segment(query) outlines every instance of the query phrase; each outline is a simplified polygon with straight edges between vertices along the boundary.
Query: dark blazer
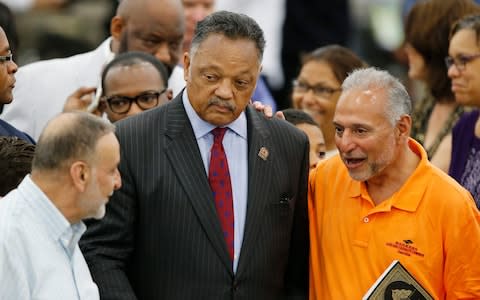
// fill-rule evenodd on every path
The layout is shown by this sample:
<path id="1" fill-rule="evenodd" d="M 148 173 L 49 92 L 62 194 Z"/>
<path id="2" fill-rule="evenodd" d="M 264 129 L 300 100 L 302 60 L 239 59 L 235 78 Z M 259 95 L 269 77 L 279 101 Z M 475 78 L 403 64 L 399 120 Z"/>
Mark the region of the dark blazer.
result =
<path id="1" fill-rule="evenodd" d="M 25 141 L 35 145 L 35 141 L 29 135 L 25 133 L 20 131 L 5 121 L 0 119 L 0 136 L 15 136 Z"/>
<path id="2" fill-rule="evenodd" d="M 244 238 L 236 274 L 234 274 L 215 209 L 213 198 L 194 133 L 184 108 L 181 94 L 164 106 L 147 111 L 118 123 L 117 134 L 121 147 L 120 170 L 123 182 L 122 188 L 114 193 L 107 206 L 107 213 L 103 220 L 90 223 L 80 245 L 103 299 L 161 299 L 306 299 L 308 294 L 308 230 L 307 207 L 308 145 L 307 136 L 283 120 L 268 120 L 249 107 L 246 111 L 248 125 L 248 200 Z M 258 154 L 261 147 L 267 147 L 269 154 L 264 161 Z"/>

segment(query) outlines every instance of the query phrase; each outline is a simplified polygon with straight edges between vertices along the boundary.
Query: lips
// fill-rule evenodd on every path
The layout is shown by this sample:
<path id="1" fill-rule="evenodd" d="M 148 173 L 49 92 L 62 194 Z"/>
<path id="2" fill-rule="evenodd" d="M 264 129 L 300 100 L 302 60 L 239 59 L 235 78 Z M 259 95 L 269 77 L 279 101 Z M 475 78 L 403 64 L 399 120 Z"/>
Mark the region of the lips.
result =
<path id="1" fill-rule="evenodd" d="M 464 89 L 464 86 L 458 83 L 452 82 L 452 84 L 451 88 L 452 92 L 458 91 Z"/>
<path id="2" fill-rule="evenodd" d="M 345 158 L 344 156 L 343 160 L 347 168 L 351 170 L 359 167 L 363 164 L 366 159 L 364 158 Z"/>

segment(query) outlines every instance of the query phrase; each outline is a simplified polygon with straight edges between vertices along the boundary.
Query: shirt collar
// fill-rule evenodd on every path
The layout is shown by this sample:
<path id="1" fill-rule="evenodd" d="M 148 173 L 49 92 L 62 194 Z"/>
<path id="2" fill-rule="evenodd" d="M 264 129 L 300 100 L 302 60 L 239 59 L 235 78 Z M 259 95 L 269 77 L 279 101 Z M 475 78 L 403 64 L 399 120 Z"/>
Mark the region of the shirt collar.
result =
<path id="1" fill-rule="evenodd" d="M 209 123 L 200 118 L 193 108 L 188 97 L 187 91 L 185 88 L 182 95 L 182 100 L 188 117 L 192 126 L 195 136 L 197 140 L 204 137 L 206 135 L 217 126 Z M 247 122 L 245 112 L 242 112 L 237 119 L 230 123 L 225 126 L 231 130 L 244 139 L 247 139 Z"/>
<path id="2" fill-rule="evenodd" d="M 380 205 L 385 209 L 389 209 L 392 207 L 403 210 L 413 212 L 417 209 L 430 179 L 429 172 L 426 172 L 432 167 L 428 160 L 426 152 L 418 142 L 411 138 L 409 138 L 408 145 L 411 151 L 415 153 L 421 160 L 414 171 L 400 189 L 394 193 L 391 197 Z M 361 182 L 352 180 L 352 186 L 349 197 L 356 198 L 370 199 L 365 182 Z M 416 188 L 411 188 L 413 184 Z"/>

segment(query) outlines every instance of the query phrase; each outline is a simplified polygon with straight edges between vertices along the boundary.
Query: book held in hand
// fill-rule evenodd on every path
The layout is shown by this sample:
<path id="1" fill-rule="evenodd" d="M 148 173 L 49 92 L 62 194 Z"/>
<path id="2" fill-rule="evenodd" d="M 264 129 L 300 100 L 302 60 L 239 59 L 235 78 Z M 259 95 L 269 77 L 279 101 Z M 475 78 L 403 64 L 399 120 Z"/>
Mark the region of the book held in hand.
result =
<path id="1" fill-rule="evenodd" d="M 394 260 L 390 265 L 376 281 L 362 298 L 364 300 L 402 300 L 406 299 L 425 300 L 433 300 L 433 298 L 416 280 L 398 260 Z"/>

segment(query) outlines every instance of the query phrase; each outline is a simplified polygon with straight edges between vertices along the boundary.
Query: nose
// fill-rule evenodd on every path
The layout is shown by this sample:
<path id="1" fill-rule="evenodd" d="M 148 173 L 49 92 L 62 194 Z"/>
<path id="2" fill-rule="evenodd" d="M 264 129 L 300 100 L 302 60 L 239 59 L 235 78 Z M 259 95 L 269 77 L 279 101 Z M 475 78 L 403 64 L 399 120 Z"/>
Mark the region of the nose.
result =
<path id="1" fill-rule="evenodd" d="M 222 99 L 231 99 L 233 96 L 230 80 L 226 79 L 222 80 L 221 80 L 219 85 L 216 89 L 215 91 L 215 95 Z"/>
<path id="2" fill-rule="evenodd" d="M 315 95 L 311 89 L 309 89 L 303 96 L 301 102 L 302 107 L 304 108 L 308 108 L 316 104 L 317 103 L 317 99 Z"/>
<path id="3" fill-rule="evenodd" d="M 122 182 L 120 173 L 118 169 L 117 168 L 114 180 L 114 190 L 118 190 L 122 185 Z"/>
<path id="4" fill-rule="evenodd" d="M 460 72 L 456 66 L 457 65 L 453 64 L 448 68 L 447 73 L 449 78 L 451 78 L 458 77 L 460 73 Z"/>
<path id="5" fill-rule="evenodd" d="M 128 112 L 127 111 L 127 116 L 132 116 L 137 114 L 143 111 L 145 111 L 136 104 L 138 103 L 133 102 L 132 103 Z"/>
<path id="6" fill-rule="evenodd" d="M 160 45 L 155 51 L 153 55 L 159 60 L 164 63 L 167 64 L 171 64 L 172 58 L 169 46 L 167 42 L 164 42 L 160 44 Z"/>
<path id="7" fill-rule="evenodd" d="M 317 154 L 316 155 L 315 151 L 310 151 L 310 156 L 309 154 L 310 162 L 310 169 L 311 169 L 315 168 L 320 159 L 319 158 Z"/>
<path id="8" fill-rule="evenodd" d="M 201 7 L 197 8 L 196 8 L 193 14 L 193 18 L 195 21 L 196 22 L 202 21 L 208 14 L 208 13 L 205 8 Z"/>
<path id="9" fill-rule="evenodd" d="M 11 74 L 13 74 L 17 72 L 18 68 L 17 64 L 12 60 L 8 62 L 8 72 Z"/>
<path id="10" fill-rule="evenodd" d="M 338 149 L 341 153 L 348 153 L 355 149 L 356 145 L 353 137 L 350 131 L 346 129 L 345 129 L 343 133 L 340 135 L 337 134 L 335 137 L 336 145 Z"/>

